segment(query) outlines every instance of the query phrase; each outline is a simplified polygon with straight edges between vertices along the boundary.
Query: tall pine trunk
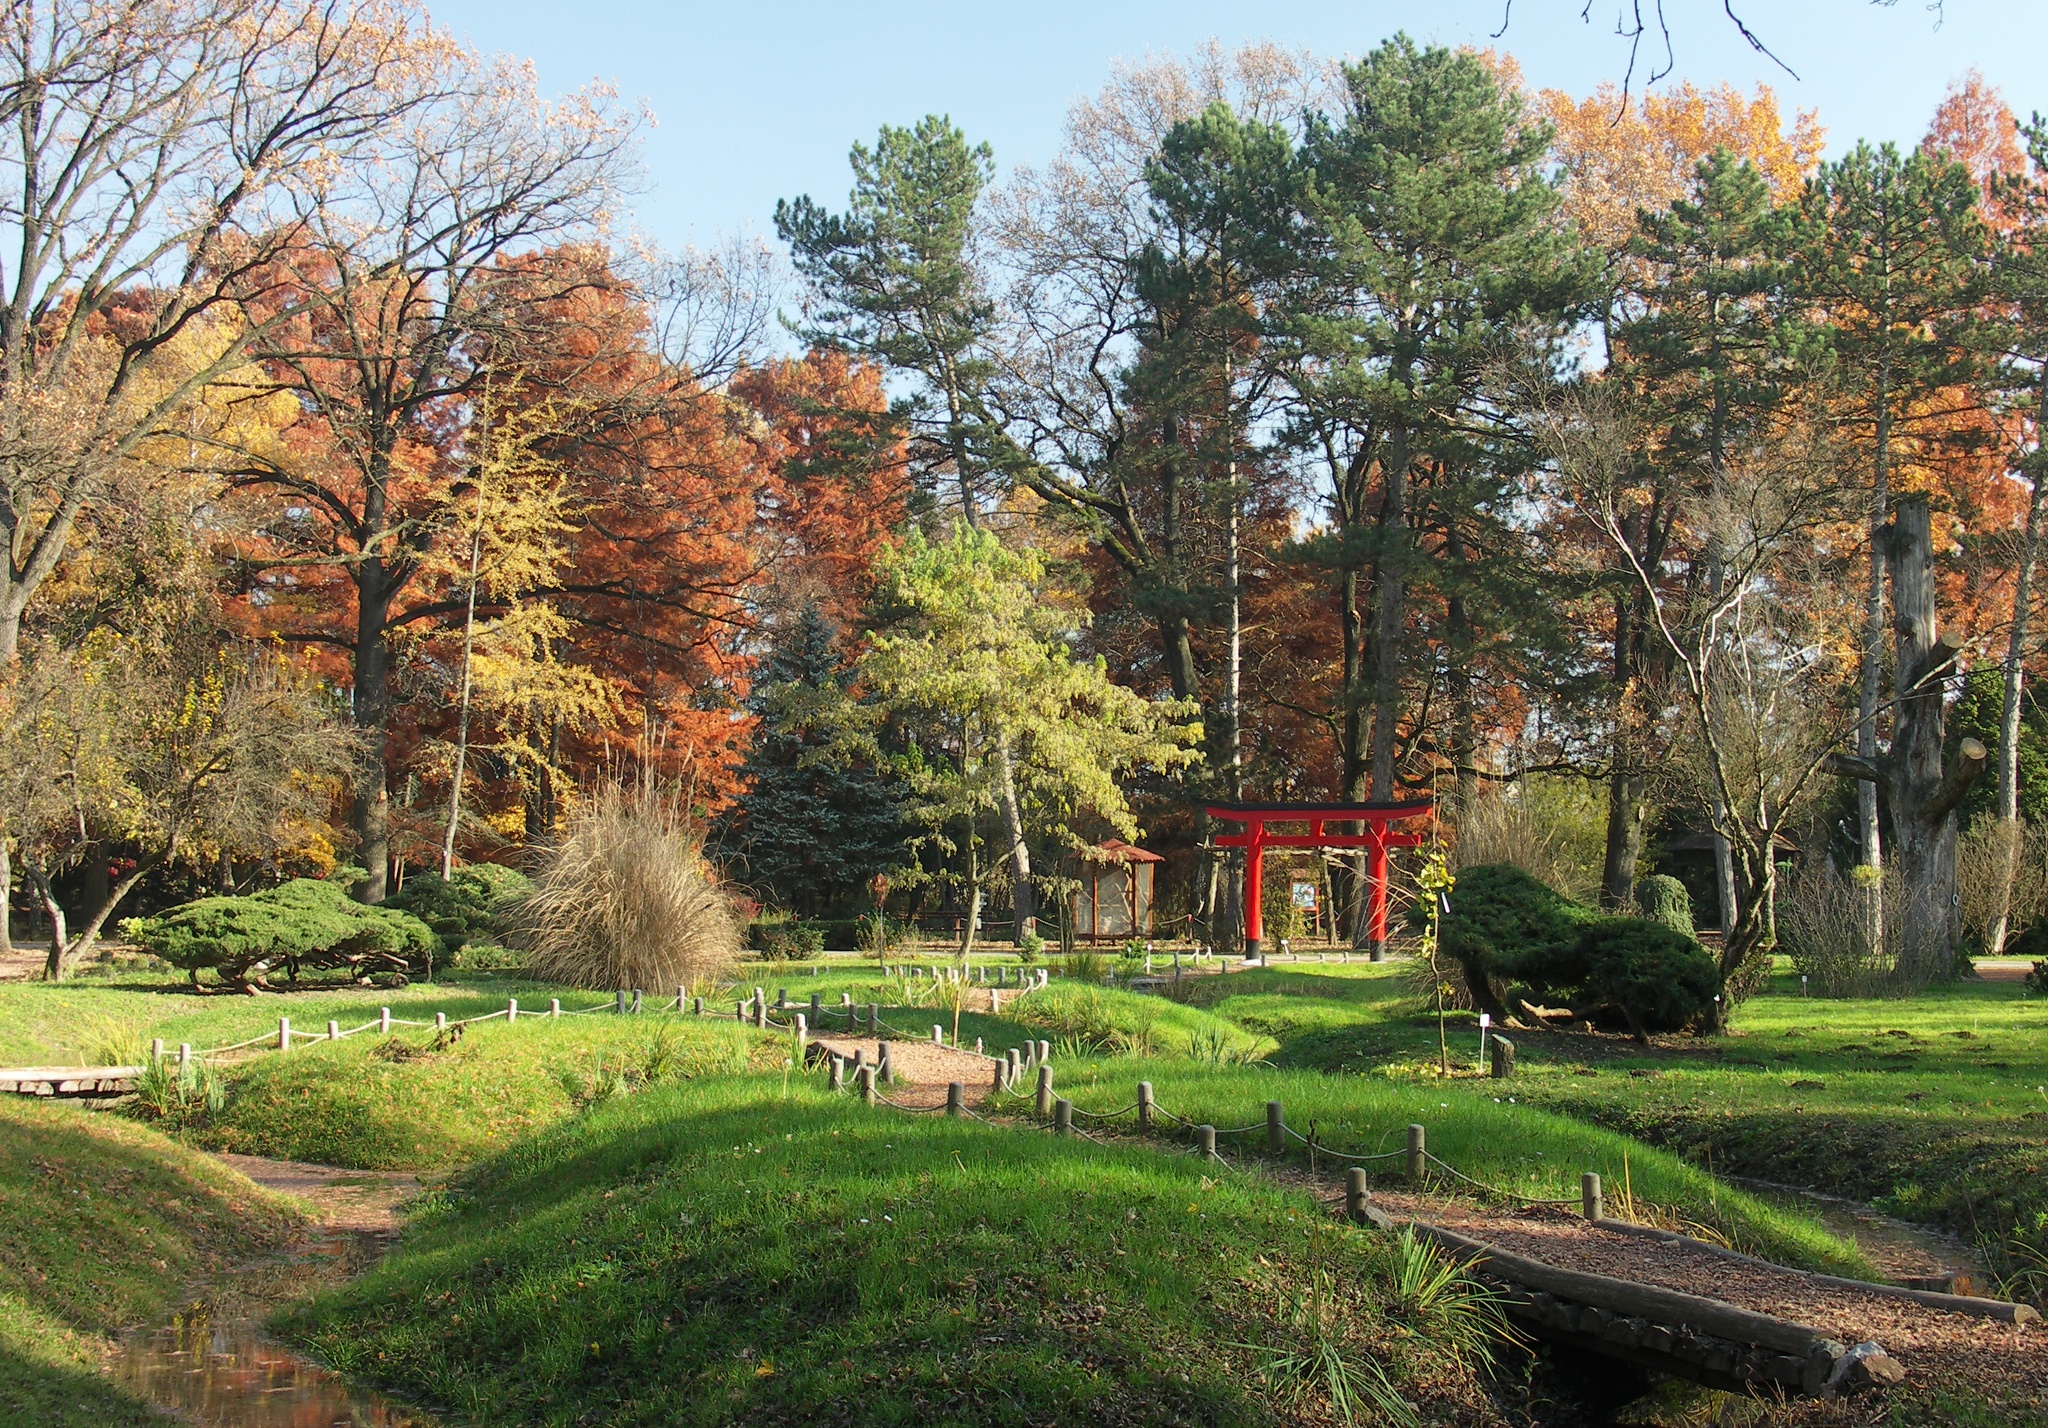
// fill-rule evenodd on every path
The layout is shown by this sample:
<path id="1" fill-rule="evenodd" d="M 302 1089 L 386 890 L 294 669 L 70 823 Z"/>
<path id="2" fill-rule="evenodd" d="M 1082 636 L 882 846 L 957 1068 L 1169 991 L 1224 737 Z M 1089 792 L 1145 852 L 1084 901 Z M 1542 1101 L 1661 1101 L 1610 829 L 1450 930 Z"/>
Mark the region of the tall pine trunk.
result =
<path id="1" fill-rule="evenodd" d="M 2048 482 L 2037 468 L 2032 474 L 2021 560 L 2016 580 L 2012 618 L 2003 670 L 2003 693 L 1997 751 L 1996 812 L 2002 826 L 2001 848 L 2005 859 L 1996 890 L 1995 914 L 1986 937 L 1986 954 L 1997 957 L 2004 948 L 2010 914 L 2010 901 L 2020 850 L 2017 798 L 2017 757 L 2024 687 L 2024 663 L 2031 611 L 2031 584 L 2038 557 L 2043 495 Z M 2042 379 L 2036 431 L 2048 420 L 2048 377 Z"/>
<path id="2" fill-rule="evenodd" d="M 1408 432 L 1398 427 L 1389 437 L 1387 456 L 1383 464 L 1384 501 L 1378 564 L 1376 572 L 1372 645 L 1374 688 L 1371 770 L 1371 799 L 1390 802 L 1395 796 L 1397 727 L 1400 708 L 1400 655 L 1405 622 L 1405 565 L 1408 547 Z M 1365 942 L 1372 961 L 1385 960 L 1385 940 L 1372 936 L 1368 918 Z"/>

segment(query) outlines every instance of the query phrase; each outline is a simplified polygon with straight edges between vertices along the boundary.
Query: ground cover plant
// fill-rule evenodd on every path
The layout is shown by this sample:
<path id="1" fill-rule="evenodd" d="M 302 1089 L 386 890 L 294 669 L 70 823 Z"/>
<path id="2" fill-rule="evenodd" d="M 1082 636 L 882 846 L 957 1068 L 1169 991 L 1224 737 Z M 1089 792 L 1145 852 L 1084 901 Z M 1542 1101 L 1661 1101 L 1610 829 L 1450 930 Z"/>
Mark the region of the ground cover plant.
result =
<path id="1" fill-rule="evenodd" d="M 459 1184 L 376 1272 L 290 1315 L 287 1333 L 345 1372 L 492 1423 L 1244 1423 L 1270 1422 L 1296 1403 L 1296 1382 L 1258 1379 L 1272 1352 L 1304 1347 L 1304 1314 L 1316 1274 L 1342 1288 L 1320 1331 L 1355 1368 L 1440 1413 L 1477 1402 L 1471 1362 L 1443 1326 L 1449 1295 L 1428 1304 L 1398 1302 L 1393 1239 L 1330 1224 L 1312 1200 L 1177 1154 L 1065 1141 L 1004 1127 L 873 1110 L 807 1086 L 744 1078 L 666 1089 L 608 1107 L 492 1159 Z"/>
<path id="2" fill-rule="evenodd" d="M 10 1096 L 0 1100 L 0 1421 L 44 1428 L 120 1428 L 171 1422 L 98 1374 L 119 1330 L 151 1321 L 166 1313 L 189 1278 L 286 1244 L 301 1222 L 293 1206 L 156 1131 L 71 1105 L 48 1105 Z"/>

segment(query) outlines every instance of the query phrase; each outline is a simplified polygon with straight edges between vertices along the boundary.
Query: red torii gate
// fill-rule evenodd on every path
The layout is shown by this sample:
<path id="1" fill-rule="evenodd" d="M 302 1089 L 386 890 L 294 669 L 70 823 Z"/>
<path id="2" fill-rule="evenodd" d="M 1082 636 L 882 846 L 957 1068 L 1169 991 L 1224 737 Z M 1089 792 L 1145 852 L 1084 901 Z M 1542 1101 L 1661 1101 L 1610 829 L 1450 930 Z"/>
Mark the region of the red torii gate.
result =
<path id="1" fill-rule="evenodd" d="M 1369 849 L 1370 904 L 1368 925 L 1372 956 L 1381 957 L 1386 940 L 1388 847 L 1420 845 L 1427 840 L 1424 833 L 1393 831 L 1388 825 L 1429 814 L 1434 806 L 1430 799 L 1404 802 L 1347 804 L 1211 804 L 1204 807 L 1210 817 L 1244 823 L 1246 832 L 1215 838 L 1216 846 L 1246 848 L 1244 907 L 1247 956 L 1258 957 L 1263 953 L 1262 892 L 1262 855 L 1265 847 Z M 1366 825 L 1364 833 L 1326 834 L 1326 822 L 1354 822 Z M 1307 835 L 1269 833 L 1268 824 L 1307 823 Z"/>

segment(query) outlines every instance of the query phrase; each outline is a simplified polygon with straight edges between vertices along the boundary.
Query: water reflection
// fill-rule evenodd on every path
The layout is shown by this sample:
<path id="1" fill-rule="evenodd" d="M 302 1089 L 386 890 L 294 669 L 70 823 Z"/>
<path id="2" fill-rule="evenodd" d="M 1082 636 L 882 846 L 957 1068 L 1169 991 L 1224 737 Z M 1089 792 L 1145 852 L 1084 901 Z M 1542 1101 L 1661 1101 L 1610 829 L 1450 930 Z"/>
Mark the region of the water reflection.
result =
<path id="1" fill-rule="evenodd" d="M 248 1318 L 214 1315 L 204 1303 L 195 1305 L 163 1327 L 128 1340 L 116 1374 L 131 1390 L 155 1405 L 216 1428 L 432 1428 L 432 1419 L 371 1392 L 350 1389 L 339 1377 L 263 1336 Z"/>

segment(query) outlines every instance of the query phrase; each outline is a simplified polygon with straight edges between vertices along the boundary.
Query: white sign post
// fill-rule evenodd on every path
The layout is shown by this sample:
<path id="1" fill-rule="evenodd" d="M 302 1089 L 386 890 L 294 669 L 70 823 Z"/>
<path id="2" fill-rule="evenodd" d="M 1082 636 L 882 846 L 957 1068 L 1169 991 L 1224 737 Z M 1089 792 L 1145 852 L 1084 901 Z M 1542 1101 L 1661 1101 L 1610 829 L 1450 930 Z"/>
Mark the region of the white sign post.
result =
<path id="1" fill-rule="evenodd" d="M 1490 1014 L 1482 1012 L 1479 1017 L 1480 1036 L 1479 1043 L 1479 1064 L 1484 1069 L 1486 1061 L 1488 1035 L 1491 1023 Z"/>

